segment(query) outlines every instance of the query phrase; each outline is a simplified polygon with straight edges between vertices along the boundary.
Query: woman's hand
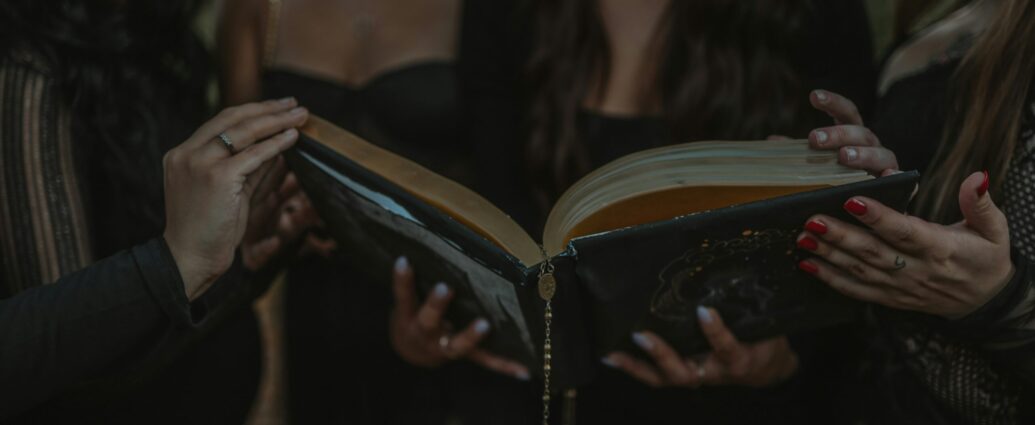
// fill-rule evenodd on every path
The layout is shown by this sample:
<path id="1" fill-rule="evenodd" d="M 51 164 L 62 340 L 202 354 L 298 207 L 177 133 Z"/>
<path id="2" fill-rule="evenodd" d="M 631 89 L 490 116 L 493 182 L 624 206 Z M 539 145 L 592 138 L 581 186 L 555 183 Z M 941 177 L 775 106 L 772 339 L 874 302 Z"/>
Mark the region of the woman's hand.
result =
<path id="1" fill-rule="evenodd" d="M 698 315 L 701 328 L 713 350 L 700 359 L 683 358 L 664 341 L 656 335 L 648 331 L 633 333 L 633 341 L 653 358 L 653 364 L 638 359 L 625 353 L 617 352 L 611 353 L 602 360 L 604 364 L 620 369 L 644 383 L 653 387 L 677 386 L 695 388 L 704 385 L 733 385 L 755 387 L 771 386 L 785 380 L 797 370 L 798 361 L 785 336 L 750 344 L 743 344 L 736 339 L 713 309 L 698 307 Z"/>
<path id="2" fill-rule="evenodd" d="M 968 177 L 960 187 L 959 204 L 965 220 L 950 226 L 940 225 L 902 214 L 871 199 L 862 197 L 850 198 L 844 208 L 870 229 L 863 228 L 821 215 L 810 218 L 805 227 L 808 231 L 799 236 L 798 246 L 815 254 L 818 258 L 802 261 L 798 266 L 840 292 L 854 298 L 898 309 L 917 311 L 949 318 L 960 318 L 984 305 L 1002 289 L 1013 275 L 1014 267 L 1011 261 L 1008 226 L 1005 216 L 994 204 L 988 192 L 988 173 L 975 173 Z"/>
<path id="3" fill-rule="evenodd" d="M 477 347 L 478 343 L 490 332 L 489 322 L 482 318 L 476 320 L 464 330 L 455 334 L 451 334 L 448 324 L 443 321 L 443 316 L 453 295 L 452 291 L 443 283 L 437 284 L 423 305 L 418 308 L 414 285 L 414 273 L 405 257 L 400 257 L 396 262 L 393 273 L 393 288 L 396 304 L 392 314 L 390 328 L 392 346 L 404 360 L 414 365 L 425 367 L 436 367 L 448 361 L 465 358 L 490 370 L 522 380 L 529 380 L 528 369 L 518 363 L 494 355 Z"/>
<path id="4" fill-rule="evenodd" d="M 295 127 L 304 123 L 308 115 L 306 110 L 297 106 L 293 98 L 248 104 L 226 109 L 204 124 L 186 141 L 168 152 L 164 158 L 166 217 L 165 239 L 180 271 L 188 297 L 192 300 L 201 294 L 231 266 L 235 250 L 242 241 L 249 223 L 257 218 L 250 213 L 257 203 L 266 202 L 271 192 L 276 191 L 285 172 L 281 160 L 275 160 L 279 154 L 293 145 L 299 135 Z M 233 144 L 236 154 L 232 154 L 219 138 L 224 133 Z"/>
<path id="5" fill-rule="evenodd" d="M 263 198 L 259 189 L 253 197 L 248 227 L 241 244 L 242 259 L 246 268 L 252 271 L 259 270 L 281 253 L 283 247 L 291 246 L 301 237 L 306 237 L 300 249 L 299 255 L 315 253 L 328 258 L 336 247 L 335 241 L 321 239 L 309 231 L 323 226 L 323 222 L 316 213 L 293 173 L 288 173 L 283 165 L 283 160 L 280 156 L 272 166 L 263 182 L 279 185 L 278 190 L 268 190 L 268 194 Z"/>
<path id="6" fill-rule="evenodd" d="M 807 136 L 811 147 L 818 150 L 839 150 L 839 162 L 843 165 L 856 169 L 865 170 L 874 175 L 883 175 L 898 169 L 897 159 L 893 152 L 881 146 L 880 141 L 869 129 L 864 126 L 862 118 L 853 102 L 835 93 L 822 90 L 814 90 L 810 95 L 810 102 L 813 107 L 830 115 L 835 122 L 834 126 L 815 129 Z"/>

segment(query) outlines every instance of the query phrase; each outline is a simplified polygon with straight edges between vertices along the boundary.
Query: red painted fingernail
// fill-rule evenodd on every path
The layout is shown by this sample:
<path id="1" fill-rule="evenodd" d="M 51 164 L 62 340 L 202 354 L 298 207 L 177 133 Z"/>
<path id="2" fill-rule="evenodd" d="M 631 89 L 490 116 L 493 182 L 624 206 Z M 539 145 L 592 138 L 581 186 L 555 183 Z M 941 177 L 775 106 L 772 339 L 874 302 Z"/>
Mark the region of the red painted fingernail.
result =
<path id="1" fill-rule="evenodd" d="M 803 260 L 798 263 L 799 269 L 810 274 L 815 275 L 818 271 L 818 267 L 810 262 Z"/>
<path id="2" fill-rule="evenodd" d="M 805 236 L 797 241 L 797 246 L 802 249 L 810 251 L 814 251 L 817 249 L 818 245 L 816 240 L 808 236 Z"/>
<path id="3" fill-rule="evenodd" d="M 821 222 L 816 220 L 811 221 L 807 222 L 805 228 L 809 231 L 818 235 L 822 235 L 827 234 L 828 228 L 825 224 Z"/>
<path id="4" fill-rule="evenodd" d="M 851 199 L 844 204 L 844 208 L 849 212 L 855 215 L 860 216 L 866 214 L 867 208 L 865 204 L 860 201 L 856 199 Z"/>
<path id="5" fill-rule="evenodd" d="M 989 173 L 987 170 L 983 172 L 984 174 L 984 179 L 982 183 L 977 190 L 977 194 L 979 197 L 984 196 L 987 192 L 989 188 L 990 182 L 990 178 Z"/>

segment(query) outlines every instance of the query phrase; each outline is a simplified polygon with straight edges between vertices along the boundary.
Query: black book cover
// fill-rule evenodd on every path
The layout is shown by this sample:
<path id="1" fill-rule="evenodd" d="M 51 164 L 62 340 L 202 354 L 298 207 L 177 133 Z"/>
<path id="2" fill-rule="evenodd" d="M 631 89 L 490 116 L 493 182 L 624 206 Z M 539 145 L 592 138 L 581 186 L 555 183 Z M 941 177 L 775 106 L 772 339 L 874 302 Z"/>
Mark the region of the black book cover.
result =
<path id="1" fill-rule="evenodd" d="M 576 386 L 590 380 L 602 354 L 618 349 L 637 352 L 630 340 L 630 332 L 650 328 L 686 354 L 707 350 L 707 344 L 699 333 L 695 312 L 698 304 L 716 308 L 738 338 L 747 341 L 819 328 L 854 319 L 859 306 L 798 269 L 796 264 L 807 255 L 795 248 L 796 238 L 809 216 L 822 213 L 852 222 L 841 206 L 850 196 L 869 196 L 893 208 L 904 210 L 920 176 L 916 171 L 714 210 L 574 239 L 563 254 L 550 259 L 558 283 L 553 305 L 553 378 L 556 388 Z M 493 330 L 484 342 L 487 349 L 526 364 L 533 373 L 541 372 L 544 303 L 538 296 L 539 264 L 528 266 L 449 215 L 344 156 L 303 134 L 298 145 L 287 154 L 288 162 L 337 241 L 341 258 L 370 273 L 374 280 L 389 285 L 394 259 L 405 254 L 417 272 L 418 291 L 423 297 L 436 282 L 445 282 L 457 292 L 446 319 L 461 328 L 478 316 L 489 320 Z"/>

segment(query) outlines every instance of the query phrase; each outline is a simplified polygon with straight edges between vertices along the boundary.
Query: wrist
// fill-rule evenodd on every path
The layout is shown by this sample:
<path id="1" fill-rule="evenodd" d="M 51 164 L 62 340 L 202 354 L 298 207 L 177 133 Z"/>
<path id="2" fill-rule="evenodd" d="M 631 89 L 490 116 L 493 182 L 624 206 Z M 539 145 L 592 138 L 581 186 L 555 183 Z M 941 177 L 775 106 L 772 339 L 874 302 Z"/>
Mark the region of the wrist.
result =
<path id="1" fill-rule="evenodd" d="M 218 277 L 218 273 L 212 273 L 206 263 L 199 256 L 192 254 L 191 250 L 187 248 L 166 232 L 164 236 L 171 255 L 180 274 L 185 294 L 189 301 L 193 301 L 203 293 Z"/>

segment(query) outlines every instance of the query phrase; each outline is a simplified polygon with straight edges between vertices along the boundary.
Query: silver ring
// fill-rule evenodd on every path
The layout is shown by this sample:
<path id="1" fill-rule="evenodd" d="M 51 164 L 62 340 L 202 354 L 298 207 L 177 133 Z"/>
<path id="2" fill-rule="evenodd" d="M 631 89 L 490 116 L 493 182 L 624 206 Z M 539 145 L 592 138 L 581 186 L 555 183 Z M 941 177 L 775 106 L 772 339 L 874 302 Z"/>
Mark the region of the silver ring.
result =
<path id="1" fill-rule="evenodd" d="M 219 133 L 217 137 L 221 140 L 224 146 L 229 152 L 232 155 L 236 154 L 237 152 L 229 136 L 224 133 Z"/>

